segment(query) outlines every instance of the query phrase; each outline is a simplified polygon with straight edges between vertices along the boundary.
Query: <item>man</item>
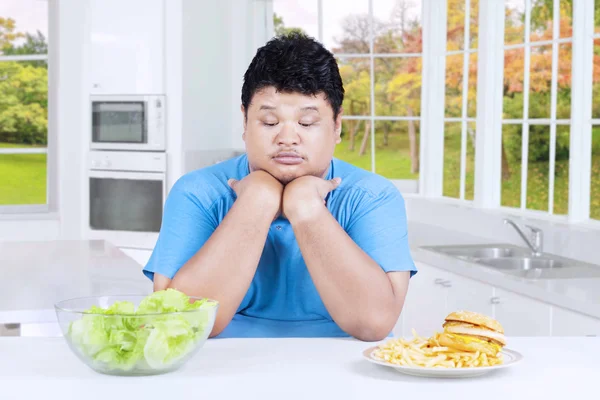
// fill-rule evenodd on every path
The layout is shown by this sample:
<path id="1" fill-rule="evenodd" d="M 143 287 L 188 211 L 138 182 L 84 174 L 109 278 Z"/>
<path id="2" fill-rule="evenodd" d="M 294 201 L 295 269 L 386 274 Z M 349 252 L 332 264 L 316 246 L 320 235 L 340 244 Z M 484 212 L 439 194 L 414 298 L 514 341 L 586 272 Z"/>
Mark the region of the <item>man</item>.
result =
<path id="1" fill-rule="evenodd" d="M 190 295 L 215 299 L 221 302 L 211 337 L 300 337 L 351 336 L 364 341 L 381 340 L 390 334 L 402 310 L 410 276 L 416 272 L 409 250 L 403 197 L 387 179 L 333 158 L 334 148 L 340 141 L 344 90 L 335 57 L 317 42 L 298 33 L 273 39 L 258 51 L 244 76 L 241 105 L 246 153 L 239 157 L 188 173 L 177 181 L 167 199 L 159 239 L 144 272 L 154 283 L 154 289 L 175 288 Z"/>

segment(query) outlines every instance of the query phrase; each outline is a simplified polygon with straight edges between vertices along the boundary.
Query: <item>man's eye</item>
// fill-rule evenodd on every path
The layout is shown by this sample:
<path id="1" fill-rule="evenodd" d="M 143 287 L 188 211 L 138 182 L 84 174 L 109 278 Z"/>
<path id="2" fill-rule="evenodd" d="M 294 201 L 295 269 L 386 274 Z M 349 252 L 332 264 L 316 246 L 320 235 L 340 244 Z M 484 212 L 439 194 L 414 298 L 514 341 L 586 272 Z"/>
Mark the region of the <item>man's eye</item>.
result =
<path id="1" fill-rule="evenodd" d="M 263 122 L 264 125 L 269 127 L 273 127 L 277 125 L 277 123 L 271 123 Z"/>
<path id="2" fill-rule="evenodd" d="M 310 123 L 304 123 L 300 122 L 299 124 L 304 127 L 309 127 L 314 124 Z"/>

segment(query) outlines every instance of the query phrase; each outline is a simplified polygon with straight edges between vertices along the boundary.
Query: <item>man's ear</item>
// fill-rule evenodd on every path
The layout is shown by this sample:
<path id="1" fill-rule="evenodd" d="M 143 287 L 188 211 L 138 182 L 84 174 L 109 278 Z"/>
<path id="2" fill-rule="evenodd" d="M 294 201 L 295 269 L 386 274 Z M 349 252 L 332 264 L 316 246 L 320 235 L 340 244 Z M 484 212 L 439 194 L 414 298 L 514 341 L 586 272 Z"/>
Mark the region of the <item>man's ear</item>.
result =
<path id="1" fill-rule="evenodd" d="M 245 140 L 247 123 L 247 114 L 243 104 L 240 106 L 241 114 L 242 112 L 243 126 L 243 130 L 242 139 Z"/>
<path id="2" fill-rule="evenodd" d="M 335 140 L 336 144 L 342 143 L 341 142 L 341 138 L 342 122 L 343 108 L 340 107 L 340 110 L 337 117 L 336 116 L 335 125 Z"/>

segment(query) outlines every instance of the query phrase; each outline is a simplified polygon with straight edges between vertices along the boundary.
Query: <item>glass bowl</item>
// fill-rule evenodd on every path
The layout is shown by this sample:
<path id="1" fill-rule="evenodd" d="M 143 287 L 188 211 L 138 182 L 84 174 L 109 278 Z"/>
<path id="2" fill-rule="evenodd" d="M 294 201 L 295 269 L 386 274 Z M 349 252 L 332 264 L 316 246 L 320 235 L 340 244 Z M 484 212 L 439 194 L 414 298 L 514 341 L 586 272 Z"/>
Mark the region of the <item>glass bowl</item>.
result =
<path id="1" fill-rule="evenodd" d="M 140 304 L 148 296 L 138 295 L 108 296 L 85 297 L 65 300 L 55 304 L 55 309 L 60 327 L 69 347 L 80 360 L 94 370 L 103 374 L 132 376 L 139 375 L 154 375 L 175 371 L 193 357 L 202 347 L 208 338 L 215 321 L 219 303 L 214 300 L 189 297 L 191 304 L 201 300 L 201 305 L 197 308 L 185 311 L 142 313 L 135 312 Z"/>

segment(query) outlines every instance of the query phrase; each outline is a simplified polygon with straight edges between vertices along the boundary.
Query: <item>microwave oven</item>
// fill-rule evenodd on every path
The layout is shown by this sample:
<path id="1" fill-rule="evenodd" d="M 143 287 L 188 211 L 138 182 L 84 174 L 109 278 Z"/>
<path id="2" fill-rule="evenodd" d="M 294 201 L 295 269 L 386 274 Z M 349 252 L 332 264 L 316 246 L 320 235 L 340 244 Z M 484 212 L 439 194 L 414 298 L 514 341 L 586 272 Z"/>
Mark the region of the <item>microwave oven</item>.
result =
<path id="1" fill-rule="evenodd" d="M 143 151 L 166 151 L 165 118 L 165 96 L 159 95 L 93 95 L 91 99 L 92 125 L 90 143 L 90 150 L 120 150 Z"/>

